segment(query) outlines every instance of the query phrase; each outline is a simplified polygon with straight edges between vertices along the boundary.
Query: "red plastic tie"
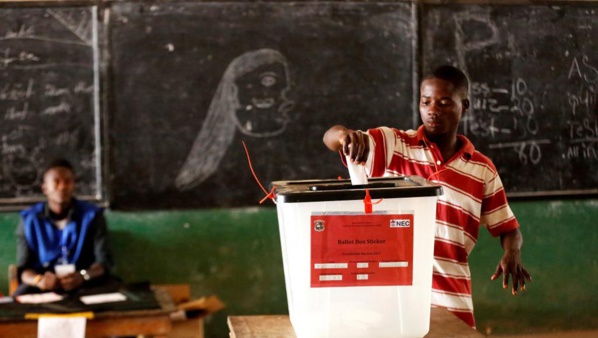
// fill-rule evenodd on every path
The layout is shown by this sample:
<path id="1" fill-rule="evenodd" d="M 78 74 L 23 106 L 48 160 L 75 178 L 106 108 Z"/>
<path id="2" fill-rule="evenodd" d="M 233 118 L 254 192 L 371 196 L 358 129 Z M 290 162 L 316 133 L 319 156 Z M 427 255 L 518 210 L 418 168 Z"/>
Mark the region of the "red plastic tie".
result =
<path id="1" fill-rule="evenodd" d="M 372 202 L 371 197 L 369 193 L 369 189 L 365 189 L 365 193 L 366 193 L 364 200 L 363 198 L 364 208 L 364 212 L 367 214 L 371 214 L 373 211 Z"/>
<path id="2" fill-rule="evenodd" d="M 243 140 L 242 142 L 243 146 L 245 150 L 250 170 L 255 180 L 266 195 L 259 203 L 262 204 L 266 199 L 270 198 L 276 205 L 275 196 L 276 198 L 275 189 L 274 186 L 269 193 L 263 186 L 256 175 L 253 168 L 248 150 Z"/>
<path id="3" fill-rule="evenodd" d="M 374 202 L 373 203 L 370 195 L 369 190 L 370 189 L 365 189 L 366 195 L 364 199 L 363 198 L 364 208 L 364 212 L 367 214 L 369 214 L 373 212 L 373 205 L 377 204 L 381 203 L 383 199 L 379 199 L 378 201 Z"/>
<path id="4" fill-rule="evenodd" d="M 275 203 L 276 203 L 275 200 L 276 195 L 275 192 L 275 187 L 272 187 L 271 191 L 258 203 L 262 204 L 267 198 L 269 198 Z"/>

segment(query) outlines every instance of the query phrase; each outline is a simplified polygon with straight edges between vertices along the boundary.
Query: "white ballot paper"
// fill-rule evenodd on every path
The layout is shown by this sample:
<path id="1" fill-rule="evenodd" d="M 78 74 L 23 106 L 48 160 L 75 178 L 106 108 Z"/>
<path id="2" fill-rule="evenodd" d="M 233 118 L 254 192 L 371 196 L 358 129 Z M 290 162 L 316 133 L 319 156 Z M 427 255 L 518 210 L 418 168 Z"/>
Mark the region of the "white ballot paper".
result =
<path id="1" fill-rule="evenodd" d="M 32 294 L 28 294 L 17 296 L 16 299 L 19 303 L 38 304 L 42 303 L 46 303 L 58 301 L 63 299 L 63 296 L 60 295 L 53 292 L 45 292 L 47 293 Z"/>
<path id="2" fill-rule="evenodd" d="M 350 156 L 346 156 L 346 161 L 351 181 L 352 185 L 364 185 L 368 184 L 367 176 L 364 165 L 356 164 L 350 160 Z"/>
<path id="3" fill-rule="evenodd" d="M 61 278 L 75 272 L 76 268 L 75 264 L 59 264 L 54 266 L 55 273 L 57 277 Z"/>
<path id="4" fill-rule="evenodd" d="M 86 318 L 84 317 L 54 317 L 50 316 L 48 317 L 40 317 L 38 320 L 38 338 L 54 338 L 58 337 L 63 338 L 85 338 Z"/>
<path id="5" fill-rule="evenodd" d="M 80 297 L 80 300 L 85 304 L 92 304 L 112 302 L 122 301 L 126 300 L 126 296 L 121 293 L 116 292 L 114 293 L 110 293 L 100 294 L 85 296 Z"/>

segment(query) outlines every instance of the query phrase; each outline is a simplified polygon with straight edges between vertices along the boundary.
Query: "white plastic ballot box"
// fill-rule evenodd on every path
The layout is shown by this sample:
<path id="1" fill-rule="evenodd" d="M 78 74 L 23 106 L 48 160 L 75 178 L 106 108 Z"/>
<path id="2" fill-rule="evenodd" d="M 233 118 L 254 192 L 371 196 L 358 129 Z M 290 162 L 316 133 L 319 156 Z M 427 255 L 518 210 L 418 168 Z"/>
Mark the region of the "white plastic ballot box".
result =
<path id="1" fill-rule="evenodd" d="M 297 336 L 301 338 L 340 337 L 344 338 L 357 337 L 377 338 L 422 337 L 429 331 L 432 269 L 437 197 L 442 194 L 442 188 L 416 176 L 375 178 L 364 185 L 353 185 L 347 180 L 312 180 L 271 182 L 275 189 L 287 296 L 290 320 Z"/>

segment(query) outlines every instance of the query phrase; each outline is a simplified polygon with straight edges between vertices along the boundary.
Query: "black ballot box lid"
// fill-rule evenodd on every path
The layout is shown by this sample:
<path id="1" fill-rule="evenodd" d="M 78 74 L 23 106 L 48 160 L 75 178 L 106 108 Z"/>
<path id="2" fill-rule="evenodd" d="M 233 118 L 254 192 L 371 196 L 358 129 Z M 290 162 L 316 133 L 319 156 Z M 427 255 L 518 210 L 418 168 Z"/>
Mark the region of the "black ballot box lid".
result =
<path id="1" fill-rule="evenodd" d="M 422 177 L 416 176 L 400 176 L 396 177 L 372 178 L 368 179 L 368 184 L 360 185 L 352 185 L 350 180 L 343 179 L 339 180 L 332 179 L 314 180 L 278 181 L 272 182 L 271 186 L 275 188 L 276 197 L 276 201 L 282 203 L 313 202 L 343 200 L 359 200 L 364 198 L 367 189 L 372 199 L 389 198 L 404 198 L 438 196 L 443 194 L 441 186 L 428 181 Z"/>

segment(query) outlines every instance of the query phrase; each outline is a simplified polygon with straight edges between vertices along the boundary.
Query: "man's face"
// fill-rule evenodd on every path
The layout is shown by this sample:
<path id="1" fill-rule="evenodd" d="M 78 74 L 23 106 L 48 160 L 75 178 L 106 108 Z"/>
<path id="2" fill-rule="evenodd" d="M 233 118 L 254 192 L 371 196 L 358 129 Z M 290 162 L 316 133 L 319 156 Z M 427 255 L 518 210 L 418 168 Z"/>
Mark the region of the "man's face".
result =
<path id="1" fill-rule="evenodd" d="M 62 204 L 70 202 L 73 196 L 75 185 L 73 172 L 67 168 L 61 167 L 55 167 L 46 172 L 43 179 L 42 190 L 47 197 L 49 202 Z"/>
<path id="2" fill-rule="evenodd" d="M 420 92 L 421 90 L 419 107 L 421 119 L 424 124 L 428 137 L 436 137 L 456 134 L 462 115 L 470 105 L 462 90 L 456 90 L 450 82 L 439 79 L 433 78 L 422 81 Z"/>

